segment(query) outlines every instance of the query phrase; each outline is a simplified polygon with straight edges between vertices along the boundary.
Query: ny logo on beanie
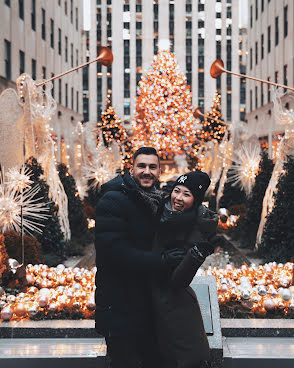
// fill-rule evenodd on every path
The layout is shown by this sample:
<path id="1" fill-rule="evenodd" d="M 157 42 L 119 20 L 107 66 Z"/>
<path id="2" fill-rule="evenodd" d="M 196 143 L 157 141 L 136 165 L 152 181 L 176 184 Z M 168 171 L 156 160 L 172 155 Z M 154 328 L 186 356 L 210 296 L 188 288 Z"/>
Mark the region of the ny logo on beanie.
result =
<path id="1" fill-rule="evenodd" d="M 182 175 L 182 177 L 181 175 L 177 181 L 179 183 L 184 183 L 186 181 L 187 177 L 188 176 Z"/>

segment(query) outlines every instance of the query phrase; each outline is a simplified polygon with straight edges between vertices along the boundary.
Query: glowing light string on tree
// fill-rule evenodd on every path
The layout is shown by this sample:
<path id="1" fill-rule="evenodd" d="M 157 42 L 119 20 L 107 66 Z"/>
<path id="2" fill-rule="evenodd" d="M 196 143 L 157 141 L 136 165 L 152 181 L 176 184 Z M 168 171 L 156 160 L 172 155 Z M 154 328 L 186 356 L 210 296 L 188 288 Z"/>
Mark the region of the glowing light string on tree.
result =
<path id="1" fill-rule="evenodd" d="M 195 120 L 193 114 L 191 103 L 191 93 L 187 85 L 186 80 L 177 63 L 173 53 L 166 51 L 160 51 L 153 61 L 150 70 L 144 75 L 139 83 L 136 105 L 136 114 L 133 123 L 134 134 L 132 140 L 134 150 L 139 148 L 140 146 L 147 145 L 155 147 L 159 153 L 160 157 L 164 159 L 171 158 L 179 154 L 188 154 L 193 148 L 192 146 L 195 140 L 194 131 Z"/>

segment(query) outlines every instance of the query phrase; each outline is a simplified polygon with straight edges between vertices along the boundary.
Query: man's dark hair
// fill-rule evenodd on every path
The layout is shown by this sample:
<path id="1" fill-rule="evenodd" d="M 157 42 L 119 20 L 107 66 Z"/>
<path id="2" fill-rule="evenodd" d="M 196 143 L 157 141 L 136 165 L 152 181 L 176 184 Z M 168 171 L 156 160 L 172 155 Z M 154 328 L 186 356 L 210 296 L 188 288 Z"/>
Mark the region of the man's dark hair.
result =
<path id="1" fill-rule="evenodd" d="M 157 152 L 155 148 L 151 147 L 141 147 L 137 150 L 136 150 L 133 156 L 133 162 L 134 164 L 136 159 L 140 154 L 149 155 L 155 155 L 158 159 L 159 164 L 160 164 L 160 160 Z"/>

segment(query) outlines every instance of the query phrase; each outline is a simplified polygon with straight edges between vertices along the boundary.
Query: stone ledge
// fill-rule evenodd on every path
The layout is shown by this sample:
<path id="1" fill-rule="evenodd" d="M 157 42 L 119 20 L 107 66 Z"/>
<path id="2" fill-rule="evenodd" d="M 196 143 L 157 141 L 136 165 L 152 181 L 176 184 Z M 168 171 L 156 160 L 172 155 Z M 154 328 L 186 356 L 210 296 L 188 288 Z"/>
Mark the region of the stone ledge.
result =
<path id="1" fill-rule="evenodd" d="M 24 320 L 22 321 L 0 322 L 0 338 L 59 338 L 92 338 L 101 337 L 95 329 L 95 320 L 44 320 L 40 321 Z M 221 327 L 222 335 L 228 337 L 294 337 L 294 319 L 221 319 Z"/>
<path id="2" fill-rule="evenodd" d="M 221 323 L 222 335 L 228 337 L 294 337 L 294 319 L 221 319 Z"/>

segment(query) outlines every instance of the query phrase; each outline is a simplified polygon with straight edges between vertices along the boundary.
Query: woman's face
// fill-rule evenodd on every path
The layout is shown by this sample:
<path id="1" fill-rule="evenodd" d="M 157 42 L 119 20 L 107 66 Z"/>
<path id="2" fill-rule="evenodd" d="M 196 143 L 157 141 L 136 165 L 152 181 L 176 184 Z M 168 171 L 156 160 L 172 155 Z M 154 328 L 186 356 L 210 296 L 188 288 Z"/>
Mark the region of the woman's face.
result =
<path id="1" fill-rule="evenodd" d="M 171 201 L 172 209 L 175 211 L 185 211 L 192 207 L 194 203 L 194 198 L 190 190 L 186 187 L 182 185 L 176 185 L 171 194 Z"/>

